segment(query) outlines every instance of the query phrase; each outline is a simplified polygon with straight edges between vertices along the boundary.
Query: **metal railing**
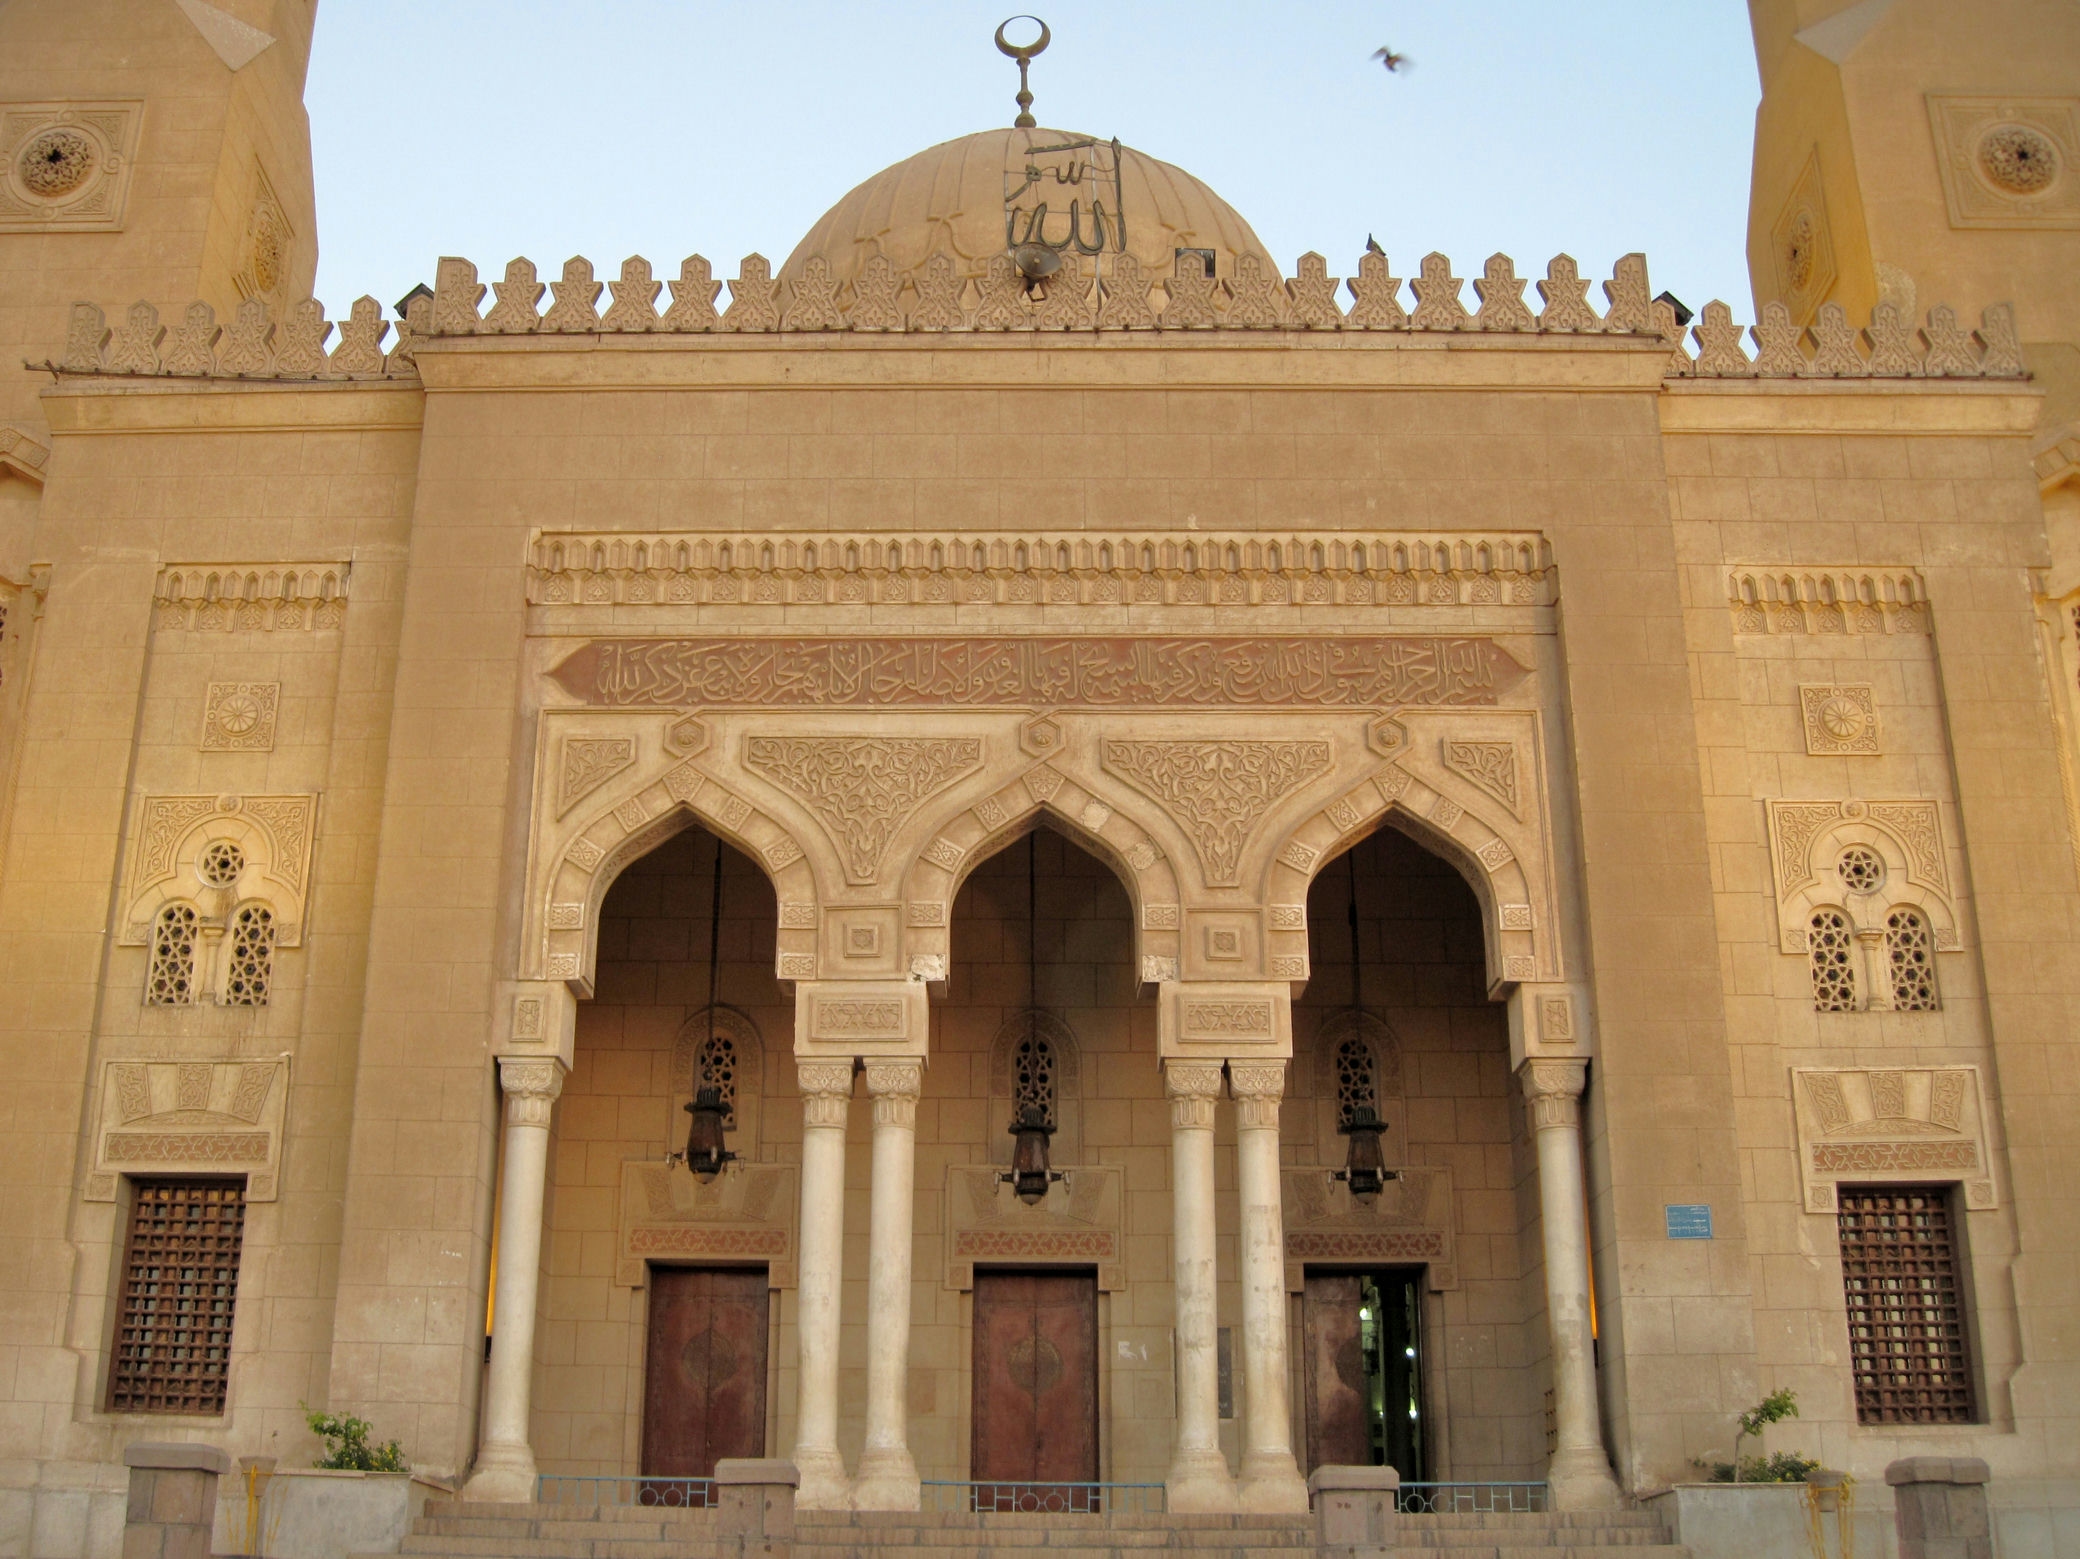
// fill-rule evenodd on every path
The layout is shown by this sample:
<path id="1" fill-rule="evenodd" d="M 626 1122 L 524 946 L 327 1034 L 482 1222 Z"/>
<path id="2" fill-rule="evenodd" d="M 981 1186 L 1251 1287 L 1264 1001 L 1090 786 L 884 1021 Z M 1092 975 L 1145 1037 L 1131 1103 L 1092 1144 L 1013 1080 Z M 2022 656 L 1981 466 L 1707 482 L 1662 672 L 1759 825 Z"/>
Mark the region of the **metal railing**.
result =
<path id="1" fill-rule="evenodd" d="M 1548 1486 L 1543 1482 L 1460 1482 L 1404 1481 L 1400 1485 L 1396 1509 L 1408 1514 L 1461 1514 L 1536 1513 L 1548 1510 Z"/>
<path id="2" fill-rule="evenodd" d="M 707 1478 L 551 1475 L 537 1475 L 537 1503 L 556 1505 L 643 1506 L 665 1508 L 708 1508 L 716 1504 L 714 1480 Z"/>
<path id="3" fill-rule="evenodd" d="M 965 1480 L 921 1480 L 922 1508 L 933 1511 L 979 1513 L 1073 1514 L 1161 1514 L 1167 1510 L 1163 1483 L 1071 1482 L 1016 1482 Z"/>

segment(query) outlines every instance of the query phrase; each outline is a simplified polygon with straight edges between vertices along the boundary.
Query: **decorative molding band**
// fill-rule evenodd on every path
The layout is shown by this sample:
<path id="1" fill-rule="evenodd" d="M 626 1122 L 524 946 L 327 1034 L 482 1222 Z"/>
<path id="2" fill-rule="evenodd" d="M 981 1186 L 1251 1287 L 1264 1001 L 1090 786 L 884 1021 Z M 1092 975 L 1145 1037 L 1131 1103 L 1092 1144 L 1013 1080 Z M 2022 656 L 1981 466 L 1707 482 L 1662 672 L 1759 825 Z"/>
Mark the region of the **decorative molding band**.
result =
<path id="1" fill-rule="evenodd" d="M 244 1173 L 248 1201 L 274 1201 L 277 1193 L 290 1068 L 288 1055 L 275 1057 L 196 1060 L 117 1060 L 103 1063 L 93 1161 L 82 1193 L 87 1201 L 113 1201 L 120 1174 Z"/>
<path id="2" fill-rule="evenodd" d="M 18 427 L 0 424 L 0 466 L 39 486 L 43 485 L 50 457 L 49 447 Z"/>
<path id="3" fill-rule="evenodd" d="M 1978 1067 L 1963 1066 L 1821 1069 L 1792 1068 L 1791 1081 L 1806 1212 L 1831 1214 L 1836 1210 L 1838 1183 L 1961 1182 L 1966 1206 L 1975 1210 L 1998 1206 L 1986 1102 Z"/>
<path id="4" fill-rule="evenodd" d="M 530 549 L 526 583 L 528 603 L 542 606 L 872 604 L 1147 606 L 1548 606 L 1553 602 L 1549 550 L 1536 532 L 1502 531 L 1445 536 L 1393 532 L 1329 538 L 1255 533 L 1141 533 L 1108 537 L 903 534 L 850 537 L 578 532 L 539 532 Z"/>
<path id="5" fill-rule="evenodd" d="M 769 1288 L 791 1288 L 796 1282 L 797 1169 L 790 1165 L 741 1163 L 705 1182 L 682 1168 L 650 1162 L 625 1162 L 622 1167 L 615 1282 L 619 1287 L 644 1287 L 649 1261 L 742 1259 L 767 1263 Z"/>
<path id="6" fill-rule="evenodd" d="M 946 1287 L 957 1290 L 972 1289 L 976 1261 L 1017 1262 L 1022 1265 L 1097 1264 L 1099 1288 L 1112 1293 L 1125 1289 L 1123 1172 L 1118 1166 L 1064 1166 L 1065 1178 L 1051 1185 L 1044 1199 L 1030 1208 L 1020 1202 L 996 1165 L 949 1165 L 945 1187 L 947 1238 Z"/>
<path id="7" fill-rule="evenodd" d="M 1727 597 L 1736 635 L 1926 635 L 1930 630 L 1930 608 L 1925 585 L 1916 571 L 1908 568 L 1817 567 L 1796 565 L 1745 565 L 1728 572 Z"/>
<path id="8" fill-rule="evenodd" d="M 694 639 L 594 639 L 580 644 L 547 674 L 573 698 L 597 707 L 1089 707 L 1093 708 L 1491 706 L 1530 672 L 1491 637 L 1217 637 L 1171 638 L 1053 637 L 735 637 Z"/>
<path id="9" fill-rule="evenodd" d="M 1330 1166 L 1286 1166 L 1281 1172 L 1287 1288 L 1298 1293 L 1304 1286 L 1304 1268 L 1307 1261 L 1382 1262 L 1425 1265 L 1427 1285 L 1433 1292 L 1457 1288 L 1455 1205 L 1451 1169 L 1441 1166 L 1403 1165 L 1369 1206 L 1356 1201 L 1343 1184 L 1330 1180 Z"/>
<path id="10" fill-rule="evenodd" d="M 244 563 L 168 565 L 162 568 L 154 588 L 155 620 L 160 628 L 199 631 L 254 631 L 335 629 L 343 627 L 352 565 L 345 562 L 297 563 Z"/>

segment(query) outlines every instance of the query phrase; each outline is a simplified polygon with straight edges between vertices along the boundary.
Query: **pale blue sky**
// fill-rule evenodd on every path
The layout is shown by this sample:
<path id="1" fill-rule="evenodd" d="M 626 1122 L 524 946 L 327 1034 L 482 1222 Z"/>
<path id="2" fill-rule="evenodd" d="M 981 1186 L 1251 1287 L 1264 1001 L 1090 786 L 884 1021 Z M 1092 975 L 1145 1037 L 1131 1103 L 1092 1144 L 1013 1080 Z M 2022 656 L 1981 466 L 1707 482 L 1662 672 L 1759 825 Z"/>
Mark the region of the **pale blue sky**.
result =
<path id="1" fill-rule="evenodd" d="M 1743 244 L 1756 78 L 1745 7 L 1735 0 L 1487 0 L 1483 3 L 1233 3 L 1221 0 L 1045 0 L 1054 43 L 1032 70 L 1041 124 L 1118 139 L 1195 173 L 1237 207 L 1284 266 L 1312 247 L 1347 275 L 1371 232 L 1404 277 L 1434 248 L 1470 279 L 1497 249 L 1534 277 L 1563 249 L 1600 281 L 1621 252 L 1644 250 L 1653 282 L 1696 308 L 1716 295 L 1751 317 Z M 470 257 L 488 279 L 522 253 L 551 277 L 570 254 L 588 255 L 604 279 L 637 252 L 665 276 L 697 250 L 726 278 L 753 248 L 779 263 L 818 215 L 861 179 L 927 145 L 1011 120 L 1017 69 L 990 42 L 1011 0 L 921 0 L 914 4 L 724 3 L 709 0 L 325 0 L 309 82 L 320 222 L 319 294 L 336 318 L 364 291 L 391 305 L 445 253 Z M 1392 77 L 1369 57 L 1384 44 L 1411 55 L 1414 69 Z"/>

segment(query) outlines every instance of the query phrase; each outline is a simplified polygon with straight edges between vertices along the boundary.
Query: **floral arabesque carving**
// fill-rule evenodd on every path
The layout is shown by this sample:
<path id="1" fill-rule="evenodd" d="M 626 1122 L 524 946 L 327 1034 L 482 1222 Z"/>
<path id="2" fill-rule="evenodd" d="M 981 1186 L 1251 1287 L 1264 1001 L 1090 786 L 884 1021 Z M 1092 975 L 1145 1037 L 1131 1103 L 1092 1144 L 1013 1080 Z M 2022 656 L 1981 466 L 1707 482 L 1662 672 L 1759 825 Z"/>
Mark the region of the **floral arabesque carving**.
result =
<path id="1" fill-rule="evenodd" d="M 224 796 L 145 796 L 140 803 L 119 944 L 145 945 L 163 905 L 191 901 L 204 921 L 222 924 L 236 905 L 262 900 L 273 915 L 271 946 L 299 946 L 304 930 L 304 907 L 317 804 L 316 795 Z M 230 875 L 202 872 L 203 857 L 216 845 L 232 845 L 240 861 Z"/>
<path id="2" fill-rule="evenodd" d="M 1469 740 L 1445 738 L 1442 744 L 1443 759 L 1447 767 L 1505 805 L 1513 815 L 1522 816 L 1519 790 L 1515 744 L 1510 742 Z"/>
<path id="3" fill-rule="evenodd" d="M 867 884 L 877 879 L 890 839 L 924 802 L 981 767 L 981 743 L 974 738 L 832 737 L 750 736 L 745 743 L 745 765 L 801 801 L 842 847 L 848 881 Z"/>
<path id="4" fill-rule="evenodd" d="M 1814 915 L 1824 909 L 1842 913 L 1856 928 L 1879 932 L 1892 912 L 1905 905 L 1927 915 L 1937 952 L 1960 948 L 1960 928 L 1939 805 L 1932 799 L 1851 800 L 1770 800 L 1766 806 L 1782 952 L 1808 955 Z M 1878 970 L 1864 970 L 1857 977 L 1866 1005 L 1891 984 Z"/>
<path id="5" fill-rule="evenodd" d="M 562 744 L 557 810 L 559 817 L 588 794 L 635 762 L 635 740 L 630 737 L 588 738 L 566 737 Z"/>
<path id="6" fill-rule="evenodd" d="M 1232 886 L 1239 882 L 1243 850 L 1257 822 L 1280 799 L 1329 770 L 1331 751 L 1326 741 L 1105 741 L 1102 748 L 1102 767 L 1157 801 L 1192 841 L 1210 886 Z"/>

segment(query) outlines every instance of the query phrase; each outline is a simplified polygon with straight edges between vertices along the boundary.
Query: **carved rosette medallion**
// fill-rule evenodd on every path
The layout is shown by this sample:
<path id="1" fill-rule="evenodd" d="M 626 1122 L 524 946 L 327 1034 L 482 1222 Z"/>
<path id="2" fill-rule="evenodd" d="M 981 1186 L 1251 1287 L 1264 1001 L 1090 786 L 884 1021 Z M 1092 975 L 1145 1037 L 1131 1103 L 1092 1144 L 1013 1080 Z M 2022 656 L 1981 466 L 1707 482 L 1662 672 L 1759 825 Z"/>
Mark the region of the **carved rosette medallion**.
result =
<path id="1" fill-rule="evenodd" d="M 1107 741 L 1103 744 L 1102 767 L 1158 802 L 1192 841 L 1210 886 L 1233 886 L 1239 884 L 1243 850 L 1255 825 L 1277 801 L 1328 770 L 1332 759 L 1327 741 Z"/>
<path id="2" fill-rule="evenodd" d="M 929 799 L 981 767 L 981 743 L 974 738 L 913 738 L 866 736 L 814 737 L 751 736 L 745 742 L 745 765 L 802 802 L 842 848 L 849 882 L 865 884 L 877 879 L 891 836 Z"/>

